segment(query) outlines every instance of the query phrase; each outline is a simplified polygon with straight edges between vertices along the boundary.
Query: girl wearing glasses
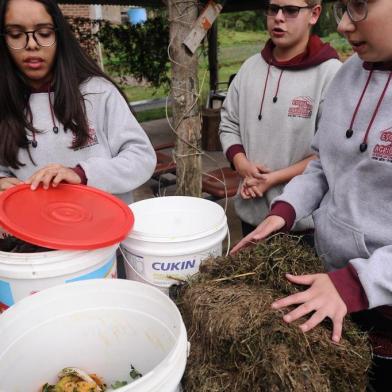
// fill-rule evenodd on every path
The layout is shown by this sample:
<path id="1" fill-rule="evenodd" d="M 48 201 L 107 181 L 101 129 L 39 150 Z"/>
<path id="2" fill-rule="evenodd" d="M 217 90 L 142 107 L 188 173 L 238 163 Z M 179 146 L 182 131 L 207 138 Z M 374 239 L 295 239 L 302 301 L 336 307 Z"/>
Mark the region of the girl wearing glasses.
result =
<path id="1" fill-rule="evenodd" d="M 321 11 L 320 0 L 271 0 L 265 8 L 267 27 L 270 38 L 261 52 L 251 57 L 244 63 L 231 84 L 221 112 L 220 139 L 226 156 L 244 180 L 234 203 L 236 212 L 241 220 L 243 235 L 249 234 L 268 213 L 272 199 L 281 194 L 284 186 L 291 178 L 302 173 L 309 161 L 315 157 L 310 147 L 315 128 L 319 115 L 319 109 L 328 86 L 341 64 L 334 49 L 321 41 L 319 37 L 311 34 L 311 29 L 317 22 Z M 313 222 L 309 217 L 296 223 L 295 231 L 303 232 L 313 228 Z"/>
<path id="2" fill-rule="evenodd" d="M 2 0 L 0 7 L 0 192 L 22 182 L 29 183 L 34 190 L 41 184 L 45 188 L 56 186 L 62 181 L 74 184 L 88 184 L 117 195 L 128 203 L 132 202 L 132 191 L 150 178 L 155 166 L 155 153 L 146 135 L 131 113 L 125 98 L 116 86 L 84 52 L 71 32 L 55 0 Z"/>
<path id="3" fill-rule="evenodd" d="M 261 240 L 272 233 L 281 230 L 289 230 L 296 221 L 313 213 L 316 248 L 329 273 L 303 276 L 287 276 L 293 283 L 309 286 L 305 291 L 276 301 L 272 306 L 277 309 L 293 305 L 299 305 L 283 317 L 287 323 L 313 313 L 300 327 L 305 332 L 313 328 L 328 316 L 333 322 L 332 338 L 336 343 L 340 340 L 344 317 L 349 313 L 364 329 L 369 330 L 374 354 L 374 366 L 370 374 L 372 388 L 376 391 L 391 391 L 390 376 L 392 372 L 392 244 L 392 135 L 392 39 L 392 0 L 350 0 L 335 3 L 334 9 L 339 32 L 344 35 L 356 53 L 343 65 L 332 82 L 323 105 L 323 112 L 313 144 L 318 159 L 311 162 L 303 175 L 292 180 L 281 195 L 274 200 L 270 214 L 254 231 L 233 248 L 234 253 L 250 242 Z"/>

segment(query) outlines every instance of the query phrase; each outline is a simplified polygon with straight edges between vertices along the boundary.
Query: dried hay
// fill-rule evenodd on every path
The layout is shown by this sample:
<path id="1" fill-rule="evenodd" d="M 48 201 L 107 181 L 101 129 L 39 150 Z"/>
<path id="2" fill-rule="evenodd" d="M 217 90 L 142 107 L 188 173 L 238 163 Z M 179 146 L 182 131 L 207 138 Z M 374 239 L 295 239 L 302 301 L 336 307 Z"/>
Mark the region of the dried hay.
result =
<path id="1" fill-rule="evenodd" d="M 240 392 L 259 391 L 276 392 L 287 391 L 326 392 L 365 391 L 367 382 L 366 371 L 370 365 L 371 355 L 366 336 L 355 327 L 349 320 L 345 321 L 342 341 L 338 344 L 331 343 L 331 322 L 327 319 L 321 325 L 305 334 L 297 327 L 285 323 L 282 319 L 283 312 L 271 309 L 271 303 L 276 299 L 302 289 L 289 283 L 284 276 L 287 272 L 298 274 L 321 272 L 321 263 L 313 251 L 302 243 L 300 237 L 277 235 L 253 248 L 245 250 L 234 256 L 211 258 L 204 262 L 198 275 L 178 291 L 177 301 L 186 325 L 191 346 L 191 351 L 183 381 L 185 392 L 209 392 L 220 391 Z"/>

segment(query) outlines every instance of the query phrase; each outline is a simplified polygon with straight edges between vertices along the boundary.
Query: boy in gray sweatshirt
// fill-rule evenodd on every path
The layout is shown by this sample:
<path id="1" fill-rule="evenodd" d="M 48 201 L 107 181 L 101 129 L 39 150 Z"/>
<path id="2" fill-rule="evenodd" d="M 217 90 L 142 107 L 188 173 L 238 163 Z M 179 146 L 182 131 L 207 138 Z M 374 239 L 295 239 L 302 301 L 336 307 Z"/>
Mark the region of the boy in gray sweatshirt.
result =
<path id="1" fill-rule="evenodd" d="M 235 199 L 235 209 L 242 222 L 244 235 L 250 232 L 267 215 L 272 199 L 281 194 L 284 186 L 291 178 L 303 172 L 308 162 L 314 157 L 310 145 L 321 110 L 321 104 L 328 86 L 340 65 L 336 51 L 327 44 L 322 43 L 318 37 L 310 34 L 312 26 L 317 22 L 321 11 L 320 0 L 293 0 L 289 5 L 283 0 L 272 0 L 266 8 L 268 32 L 271 38 L 260 53 L 251 57 L 244 63 L 231 84 L 221 112 L 220 138 L 225 154 L 243 179 L 242 185 Z M 295 230 L 305 230 L 313 228 L 311 219 L 307 218 L 297 223 Z"/>

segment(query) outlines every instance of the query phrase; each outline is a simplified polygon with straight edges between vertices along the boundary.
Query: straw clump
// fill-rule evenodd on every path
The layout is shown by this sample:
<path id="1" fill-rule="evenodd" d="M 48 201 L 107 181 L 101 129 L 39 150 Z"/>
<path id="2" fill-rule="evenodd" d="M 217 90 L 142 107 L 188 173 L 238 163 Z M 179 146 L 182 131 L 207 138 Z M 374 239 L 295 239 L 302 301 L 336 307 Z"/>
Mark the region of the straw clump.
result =
<path id="1" fill-rule="evenodd" d="M 321 263 L 311 248 L 304 245 L 299 237 L 284 235 L 276 235 L 252 248 L 233 256 L 212 258 L 205 261 L 200 268 L 200 273 L 178 292 L 177 302 L 184 319 L 191 344 L 191 350 L 183 382 L 185 392 L 258 391 L 276 392 L 285 391 L 324 392 L 365 391 L 367 381 L 366 372 L 371 362 L 371 354 L 366 337 L 349 320 L 345 321 L 343 337 L 338 345 L 331 342 L 332 325 L 328 320 L 304 335 L 296 325 L 286 324 L 282 319 L 283 312 L 271 309 L 272 301 L 302 289 L 289 283 L 285 277 L 286 272 L 297 274 L 322 272 Z"/>

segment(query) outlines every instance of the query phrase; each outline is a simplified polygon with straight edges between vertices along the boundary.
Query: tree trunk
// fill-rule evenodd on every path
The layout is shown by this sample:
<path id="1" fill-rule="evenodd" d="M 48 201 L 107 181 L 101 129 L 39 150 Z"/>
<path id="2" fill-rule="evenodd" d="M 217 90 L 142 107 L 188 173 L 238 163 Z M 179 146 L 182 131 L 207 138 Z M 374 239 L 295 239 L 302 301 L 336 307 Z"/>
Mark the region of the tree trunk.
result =
<path id="1" fill-rule="evenodd" d="M 193 56 L 182 44 L 183 40 L 187 37 L 198 15 L 197 0 L 192 1 L 168 0 L 170 27 L 170 56 L 172 64 L 172 77 L 171 88 L 173 115 L 173 123 L 177 133 L 175 153 L 177 166 L 177 179 L 176 194 L 201 197 L 201 156 L 199 152 L 201 143 L 201 120 L 199 111 L 198 92 L 198 77 L 197 72 L 198 68 L 197 51 Z"/>

